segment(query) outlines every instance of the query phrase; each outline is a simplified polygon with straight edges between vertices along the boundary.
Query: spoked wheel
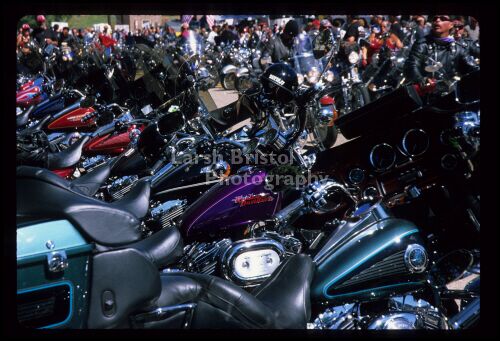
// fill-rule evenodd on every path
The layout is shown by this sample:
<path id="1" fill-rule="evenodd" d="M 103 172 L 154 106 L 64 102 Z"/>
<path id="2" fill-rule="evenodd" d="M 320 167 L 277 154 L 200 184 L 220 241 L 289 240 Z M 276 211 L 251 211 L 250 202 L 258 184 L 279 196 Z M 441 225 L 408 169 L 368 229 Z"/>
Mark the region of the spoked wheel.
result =
<path id="1" fill-rule="evenodd" d="M 318 142 L 322 142 L 321 143 L 325 149 L 327 149 L 332 148 L 335 144 L 338 135 L 338 131 L 335 125 L 322 125 L 315 127 L 313 131 L 314 135 Z"/>
<path id="2" fill-rule="evenodd" d="M 214 67 L 207 67 L 210 76 L 210 80 L 209 87 L 211 88 L 216 87 L 220 81 L 220 78 L 217 69 Z"/>
<path id="3" fill-rule="evenodd" d="M 367 88 L 362 84 L 356 84 L 352 86 L 350 94 L 350 103 L 344 103 L 344 97 L 341 90 L 330 95 L 330 96 L 334 97 L 336 105 L 338 109 L 341 116 L 360 108 L 371 102 L 370 94 Z"/>

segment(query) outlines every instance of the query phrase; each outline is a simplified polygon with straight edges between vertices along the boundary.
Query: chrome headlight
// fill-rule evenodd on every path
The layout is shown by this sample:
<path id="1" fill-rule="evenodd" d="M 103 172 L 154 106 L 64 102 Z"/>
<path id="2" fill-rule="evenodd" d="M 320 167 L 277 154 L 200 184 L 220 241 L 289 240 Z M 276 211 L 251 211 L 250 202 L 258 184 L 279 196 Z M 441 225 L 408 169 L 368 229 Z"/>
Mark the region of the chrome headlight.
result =
<path id="1" fill-rule="evenodd" d="M 353 51 L 349 54 L 348 59 L 348 61 L 352 64 L 357 64 L 360 58 L 359 53 Z"/>
<path id="2" fill-rule="evenodd" d="M 329 70 L 330 71 L 326 71 L 323 77 L 326 82 L 332 82 L 334 79 L 334 74 L 333 72 Z"/>
<path id="3" fill-rule="evenodd" d="M 318 82 L 320 74 L 317 68 L 315 67 L 313 67 L 307 74 L 307 78 L 308 82 L 313 84 Z"/>
<path id="4" fill-rule="evenodd" d="M 297 74 L 298 82 L 299 86 L 300 85 L 304 82 L 304 76 L 301 74 Z"/>
<path id="5" fill-rule="evenodd" d="M 200 79 L 207 78 L 210 76 L 210 75 L 207 69 L 203 67 L 198 69 L 198 76 Z"/>

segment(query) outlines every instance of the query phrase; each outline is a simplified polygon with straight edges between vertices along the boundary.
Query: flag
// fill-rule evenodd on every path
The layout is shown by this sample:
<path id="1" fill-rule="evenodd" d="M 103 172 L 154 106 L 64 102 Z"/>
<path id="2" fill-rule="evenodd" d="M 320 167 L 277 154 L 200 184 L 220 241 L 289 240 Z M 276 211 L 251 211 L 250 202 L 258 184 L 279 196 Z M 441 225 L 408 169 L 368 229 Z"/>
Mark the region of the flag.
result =
<path id="1" fill-rule="evenodd" d="M 184 23 L 189 23 L 192 19 L 195 16 L 193 15 L 182 15 L 181 21 L 184 25 Z"/>
<path id="2" fill-rule="evenodd" d="M 213 15 L 206 15 L 205 18 L 206 16 L 206 21 L 208 25 L 210 30 L 212 29 L 212 28 L 215 24 L 215 16 Z"/>

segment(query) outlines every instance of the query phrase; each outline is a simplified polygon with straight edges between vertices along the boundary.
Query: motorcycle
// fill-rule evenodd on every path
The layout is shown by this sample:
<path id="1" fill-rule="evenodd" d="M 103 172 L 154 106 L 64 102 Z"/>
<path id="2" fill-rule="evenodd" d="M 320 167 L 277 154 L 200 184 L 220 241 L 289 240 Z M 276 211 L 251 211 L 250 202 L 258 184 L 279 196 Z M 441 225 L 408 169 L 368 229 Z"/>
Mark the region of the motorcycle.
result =
<path id="1" fill-rule="evenodd" d="M 366 87 L 371 93 L 371 98 L 374 99 L 378 98 L 400 87 L 405 81 L 403 74 L 403 70 L 404 62 L 408 56 L 409 52 L 409 47 L 404 47 L 396 52 L 391 51 L 387 46 L 382 46 L 379 51 L 373 54 L 371 63 L 368 66 L 364 72 L 362 77 Z"/>
<path id="2" fill-rule="evenodd" d="M 97 220 L 93 221 L 80 210 L 59 211 L 53 204 L 68 204 L 68 199 L 51 192 L 49 203 L 30 205 L 27 199 L 32 191 L 47 193 L 46 183 L 35 180 L 34 175 L 22 170 L 18 176 L 18 214 L 26 224 L 19 226 L 17 243 L 23 247 L 25 238 L 32 240 L 34 231 L 49 232 L 53 227 L 71 234 L 74 244 L 55 244 L 54 240 L 37 242 L 39 250 L 19 248 L 18 315 L 24 325 L 34 327 L 62 327 L 66 326 L 96 328 L 111 327 L 216 328 L 222 326 L 215 320 L 206 320 L 207 309 L 215 314 L 218 309 L 229 309 L 210 298 L 211 287 L 207 287 L 208 294 L 191 296 L 180 305 L 177 296 L 169 296 L 166 301 L 161 294 L 174 290 L 184 290 L 186 280 L 216 285 L 220 295 L 230 302 L 235 295 L 246 298 L 238 316 L 230 313 L 222 321 L 238 327 L 297 328 L 313 327 L 335 329 L 364 328 L 371 329 L 462 328 L 475 323 L 479 312 L 477 282 L 464 292 L 448 290 L 443 283 L 470 268 L 472 258 L 468 252 L 455 252 L 440 258 L 427 274 L 429 255 L 420 228 L 409 221 L 394 217 L 382 203 L 352 201 L 353 195 L 341 184 L 331 181 L 314 184 L 305 190 L 303 196 L 278 215 L 278 223 L 289 222 L 305 207 L 320 212 L 336 211 L 351 212 L 344 221 L 338 222 L 335 231 L 327 238 L 314 256 L 315 266 L 307 256 L 297 255 L 288 258 L 275 268 L 281 254 L 287 252 L 265 237 L 261 227 L 258 239 L 240 241 L 228 254 L 228 277 L 243 279 L 245 286 L 262 276 L 263 269 L 272 270 L 272 275 L 251 295 L 233 285 L 211 276 L 169 270 L 160 274 L 150 259 L 158 258 L 152 250 L 153 238 L 137 244 L 136 220 L 114 224 L 102 229 L 107 214 L 113 214 L 112 208 L 101 204 Z M 67 217 L 77 222 L 76 226 L 68 220 L 29 224 L 29 218 L 36 213 L 44 215 L 65 211 Z M 465 306 L 447 322 L 440 302 L 457 298 L 464 300 Z M 51 277 L 39 277 L 39 282 L 25 281 L 28 273 L 40 274 L 39 258 L 45 259 Z M 45 314 L 42 319 L 38 310 L 40 300 L 53 307 L 58 306 L 66 310 L 64 314 Z M 309 299 L 313 302 L 313 311 L 337 304 L 314 319 L 310 320 Z M 249 323 L 245 316 L 272 316 Z M 290 299 L 305 290 L 307 294 L 298 302 Z M 241 198 L 237 204 L 257 202 L 252 198 Z M 261 303 L 265 303 L 283 314 L 273 314 Z M 386 307 L 369 303 L 387 300 Z M 131 276 L 140 273 L 142 280 L 137 283 Z M 163 234 L 160 239 L 178 246 Z M 177 247 L 169 246 L 167 259 Z M 91 252 L 97 243 L 107 245 Z M 465 127 L 459 120 L 456 133 Z M 437 289 L 439 300 L 431 301 Z M 260 307 L 251 313 L 247 307 Z M 109 266 L 113 266 L 113 274 L 109 274 Z M 162 233 L 176 233 L 171 229 Z M 92 262 L 92 267 L 86 267 L 87 262 Z M 85 276 L 91 270 L 93 276 Z M 253 230 L 258 235 L 258 226 Z"/>
<path id="3" fill-rule="evenodd" d="M 244 90 L 241 103 L 209 113 L 197 91 L 210 85 L 210 79 L 195 72 L 177 73 L 173 79 L 162 78 L 162 64 L 178 65 L 179 55 L 155 51 L 153 58 L 138 51 L 134 59 L 143 62 L 147 72 L 166 83 L 182 84 L 182 89 L 167 87 L 173 96 L 154 109 L 143 97 L 136 105 L 144 115 L 133 115 L 119 104 L 92 105 L 95 110 L 79 117 L 80 123 L 101 122 L 95 131 L 80 134 L 92 143 L 77 142 L 93 158 L 85 159 L 87 174 L 70 182 L 38 168 L 18 167 L 16 179 L 17 221 L 17 314 L 20 325 L 30 328 L 162 328 L 413 329 L 459 329 L 477 326 L 480 313 L 479 191 L 479 134 L 480 118 L 477 85 L 478 73 L 465 76 L 457 82 L 437 82 L 447 93 L 432 97 L 424 104 L 414 86 L 404 86 L 335 120 L 335 125 L 349 141 L 333 149 L 305 150 L 303 132 L 318 125 L 306 123 L 326 117 L 330 123 L 338 100 L 326 95 L 336 91 L 336 86 L 319 75 L 320 82 L 305 84 L 293 95 L 298 108 L 294 110 L 261 92 L 255 77 Z M 230 130 L 235 107 L 240 104 L 249 110 L 254 126 Z M 259 157 L 290 154 L 291 165 L 259 164 Z M 224 159 L 205 166 L 201 161 L 210 153 L 222 154 Z M 463 289 L 450 289 L 449 283 L 458 279 L 469 282 Z M 246 161 L 230 163 L 228 156 L 236 149 Z M 24 134 L 38 132 L 44 121 L 25 129 Z M 320 180 L 297 181 L 310 172 Z M 292 184 L 279 182 L 282 177 L 295 179 Z M 325 114 L 317 106 L 329 108 Z M 113 171 L 118 176 L 106 180 Z"/>
<path id="4" fill-rule="evenodd" d="M 349 44 L 340 40 L 336 41 L 332 32 L 328 30 L 329 34 L 321 34 L 317 36 L 313 42 L 314 49 L 313 49 L 316 59 L 322 59 L 323 63 L 333 75 L 333 82 L 338 88 L 330 94 L 335 100 L 336 106 L 339 112 L 340 117 L 369 103 L 371 99 L 368 91 L 361 78 L 359 70 L 360 58 L 360 47 L 357 43 Z"/>

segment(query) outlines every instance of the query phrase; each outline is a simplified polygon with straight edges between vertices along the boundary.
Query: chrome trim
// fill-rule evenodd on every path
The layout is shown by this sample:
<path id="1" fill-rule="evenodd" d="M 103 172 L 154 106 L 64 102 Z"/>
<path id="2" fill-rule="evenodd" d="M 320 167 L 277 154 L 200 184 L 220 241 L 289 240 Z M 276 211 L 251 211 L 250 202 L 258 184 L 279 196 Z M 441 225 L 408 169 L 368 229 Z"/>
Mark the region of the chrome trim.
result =
<path id="1" fill-rule="evenodd" d="M 394 165 L 396 158 L 396 154 L 394 148 L 390 145 L 386 143 L 382 143 L 374 146 L 371 150 L 369 156 L 370 163 L 375 170 L 380 171 L 386 171 L 390 169 Z M 378 168 L 374 165 L 373 158 L 373 154 L 375 149 L 380 146 L 386 146 L 390 147 L 393 153 L 393 159 L 392 163 L 388 166 L 384 168 Z"/>
<path id="2" fill-rule="evenodd" d="M 407 246 L 404 256 L 404 261 L 406 266 L 410 272 L 415 273 L 422 273 L 426 269 L 428 262 L 428 256 L 426 251 L 424 247 L 418 244 L 411 244 Z M 412 258 L 412 253 L 414 256 L 415 252 L 421 252 L 422 259 L 417 261 L 424 263 L 419 264 L 415 262 Z"/>
<path id="3" fill-rule="evenodd" d="M 69 263 L 68 265 L 67 255 L 65 251 L 61 250 L 62 251 L 57 251 L 47 254 L 47 260 L 48 270 L 53 273 L 56 273 L 61 272 L 68 268 Z"/>
<path id="4" fill-rule="evenodd" d="M 256 286 L 261 283 L 264 279 L 269 277 L 270 274 L 259 276 L 249 279 L 242 278 L 234 273 L 234 261 L 238 255 L 248 251 L 252 251 L 264 249 L 272 249 L 277 253 L 280 258 L 280 263 L 284 260 L 286 252 L 283 246 L 275 240 L 268 238 L 262 237 L 260 238 L 246 239 L 235 242 L 225 251 L 220 260 L 220 269 L 224 277 L 228 280 L 232 281 L 241 286 L 246 287 Z"/>
<path id="5" fill-rule="evenodd" d="M 469 327 L 474 323 L 480 318 L 480 298 L 475 298 L 472 302 L 467 305 L 463 310 L 454 316 L 449 320 L 449 324 L 452 329 L 465 329 Z"/>
<path id="6" fill-rule="evenodd" d="M 381 203 L 376 203 L 364 213 L 360 215 L 360 220 L 353 223 L 343 221 L 332 234 L 319 252 L 314 256 L 313 261 L 316 265 L 322 262 L 341 247 L 351 240 L 358 237 L 362 232 L 378 229 L 377 223 L 393 216 Z"/>
<path id="7" fill-rule="evenodd" d="M 365 188 L 362 193 L 362 194 L 364 198 L 374 198 L 374 197 L 379 195 L 379 193 L 378 189 L 374 186 L 370 186 L 366 188 Z M 367 195 L 367 191 L 371 189 L 373 189 L 376 193 L 376 195 L 375 196 Z"/>
<path id="8" fill-rule="evenodd" d="M 413 157 L 419 156 L 423 154 L 428 150 L 429 146 L 429 135 L 424 130 L 419 128 L 419 129 L 414 128 L 407 131 L 406 131 L 401 142 L 402 151 L 408 156 Z M 417 154 L 412 154 L 407 151 L 407 147 L 405 146 L 406 138 L 407 140 L 409 134 L 413 132 L 414 131 L 421 132 L 425 134 L 427 141 L 425 149 L 421 152 Z"/>
<path id="9" fill-rule="evenodd" d="M 365 171 L 362 169 L 357 167 L 352 169 L 351 169 L 348 174 L 348 178 L 351 183 L 355 185 L 358 185 L 364 181 L 365 177 Z M 352 174 L 350 174 L 354 171 L 358 171 L 358 170 L 362 172 L 363 174 L 363 179 L 360 181 L 356 181 L 352 180 Z"/>
<path id="10" fill-rule="evenodd" d="M 367 329 L 376 330 L 399 330 L 418 329 L 422 328 L 423 324 L 423 320 L 421 316 L 415 313 L 402 312 L 400 313 L 392 313 L 388 315 L 383 315 L 379 317 L 374 320 L 370 324 Z"/>

